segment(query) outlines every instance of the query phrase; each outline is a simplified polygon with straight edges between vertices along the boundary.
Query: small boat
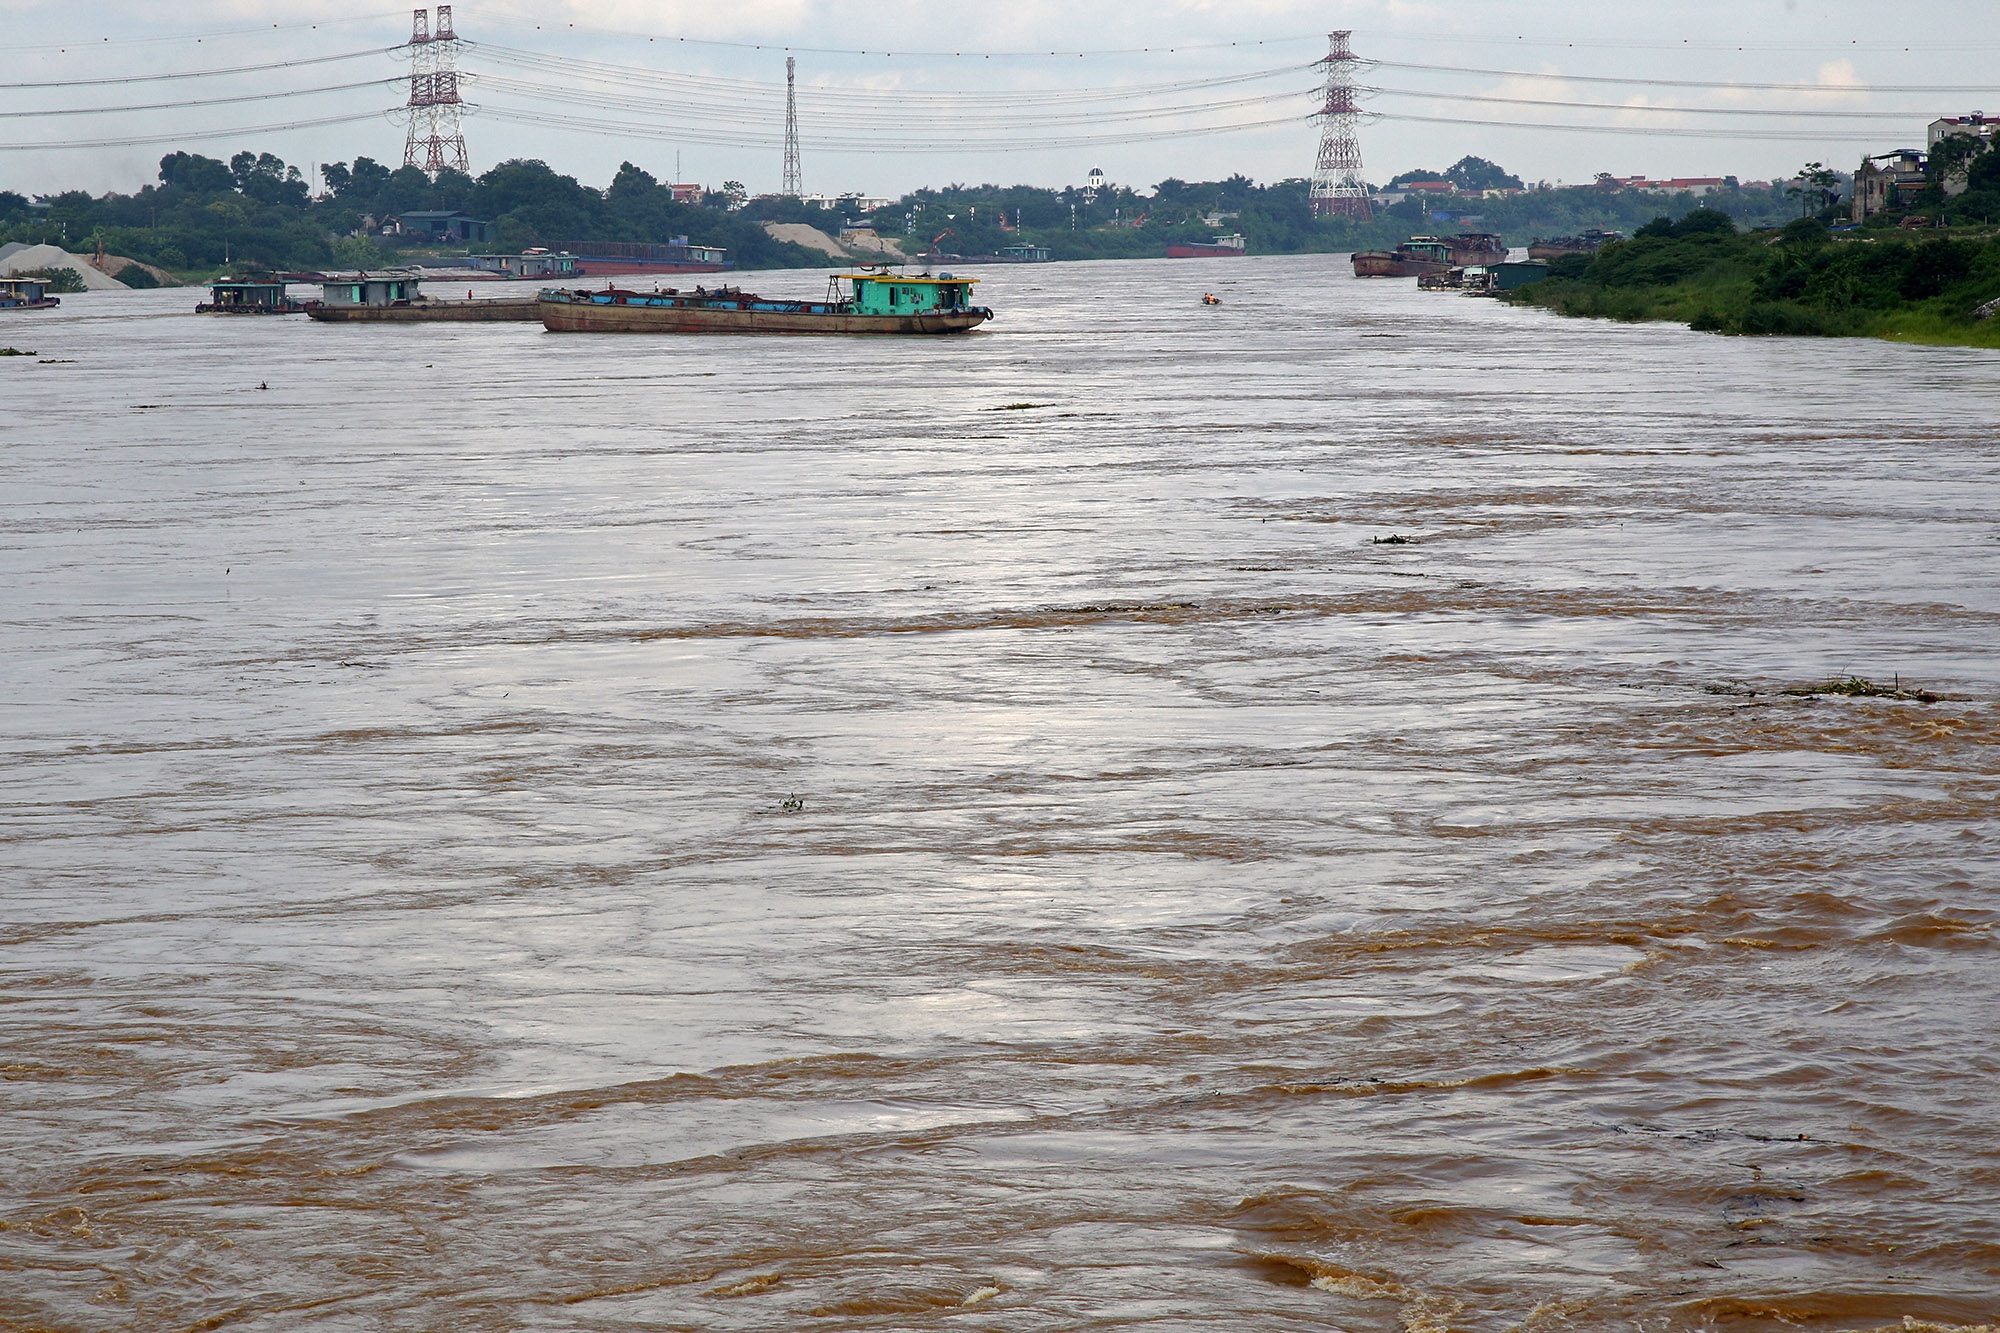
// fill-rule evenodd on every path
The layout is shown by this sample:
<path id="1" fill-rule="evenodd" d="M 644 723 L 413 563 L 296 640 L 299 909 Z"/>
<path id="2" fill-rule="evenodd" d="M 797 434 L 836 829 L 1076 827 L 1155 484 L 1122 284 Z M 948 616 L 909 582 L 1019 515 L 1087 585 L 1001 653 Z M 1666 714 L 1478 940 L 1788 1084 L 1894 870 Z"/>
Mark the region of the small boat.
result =
<path id="1" fill-rule="evenodd" d="M 196 306 L 196 313 L 240 315 L 285 315 L 301 313 L 306 309 L 306 304 L 290 299 L 284 280 L 220 282 L 211 285 L 211 299 Z"/>
<path id="2" fill-rule="evenodd" d="M 29 310 L 54 308 L 60 305 L 60 299 L 48 293 L 49 284 L 46 280 L 34 278 L 0 278 L 0 311 Z"/>
<path id="3" fill-rule="evenodd" d="M 991 310 L 971 304 L 971 287 L 979 280 L 955 278 L 951 274 L 911 277 L 885 272 L 838 274 L 829 279 L 827 298 L 821 301 L 770 300 L 734 287 L 645 293 L 608 287 L 600 290 L 546 289 L 539 294 L 540 318 L 550 332 L 720 333 L 947 334 L 967 332 L 993 317 Z"/>
<path id="4" fill-rule="evenodd" d="M 1174 258 L 1242 257 L 1246 252 L 1246 239 L 1241 233 L 1217 237 L 1211 243 L 1170 243 L 1167 247 L 1167 257 Z"/>
<path id="5" fill-rule="evenodd" d="M 421 290 L 421 279 L 405 272 L 331 277 L 322 280 L 322 299 L 305 308 L 309 318 L 321 322 L 372 323 L 482 322 L 537 322 L 541 318 L 538 300 L 534 296 L 477 300 L 468 291 L 466 300 L 441 300 L 428 297 Z"/>
<path id="6" fill-rule="evenodd" d="M 1361 251 L 1351 256 L 1355 277 L 1407 277 L 1446 272 L 1455 266 L 1451 257 L 1452 248 L 1449 242 L 1430 236 L 1411 237 L 1392 251 Z"/>

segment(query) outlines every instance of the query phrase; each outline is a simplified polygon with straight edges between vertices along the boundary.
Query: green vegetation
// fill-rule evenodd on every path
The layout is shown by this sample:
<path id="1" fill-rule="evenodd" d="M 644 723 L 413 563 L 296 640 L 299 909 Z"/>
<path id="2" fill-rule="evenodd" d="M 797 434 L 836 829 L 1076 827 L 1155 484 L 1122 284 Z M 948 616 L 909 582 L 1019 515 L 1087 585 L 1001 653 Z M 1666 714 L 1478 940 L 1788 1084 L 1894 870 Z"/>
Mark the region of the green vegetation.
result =
<path id="1" fill-rule="evenodd" d="M 1740 335 L 1871 336 L 1910 341 L 2000 347 L 2000 321 L 1978 311 L 2000 295 L 2000 238 L 1988 233 L 1915 234 L 1885 229 L 1833 234 L 1815 218 L 1800 218 L 1775 231 L 1743 233 L 1718 214 L 1693 213 L 1676 222 L 1661 218 L 1592 256 L 1568 256 L 1552 262 L 1549 280 L 1518 290 L 1510 299 L 1573 316 L 1685 322 L 1694 329 Z"/>
<path id="2" fill-rule="evenodd" d="M 0 347 L 0 357 L 33 357 L 38 354 L 31 350 L 22 350 L 10 346 Z"/>
<path id="3" fill-rule="evenodd" d="M 28 279 L 35 279 L 46 283 L 49 291 L 58 294 L 72 294 L 87 291 L 82 277 L 72 268 L 58 268 L 20 269 L 12 276 Z"/>
<path id="4" fill-rule="evenodd" d="M 160 158 L 157 182 L 129 194 L 66 191 L 34 200 L 0 190 L 0 239 L 68 245 L 100 240 L 107 250 L 183 276 L 205 278 L 219 272 L 379 266 L 404 258 L 463 254 L 469 249 L 508 251 L 578 240 L 665 242 L 677 236 L 727 248 L 741 268 L 818 267 L 828 262 L 817 252 L 771 239 L 762 223 L 799 221 L 834 235 L 847 222 L 865 223 L 911 250 L 980 255 L 1023 242 L 1047 248 L 1055 259 L 1158 257 L 1170 242 L 1208 240 L 1218 232 L 1242 232 L 1252 253 L 1325 253 L 1393 245 L 1414 233 L 1487 229 L 1515 243 L 1597 227 L 1630 231 L 1661 210 L 1675 217 L 1701 206 L 1751 224 L 1782 221 L 1797 208 L 1774 192 L 1725 189 L 1698 201 L 1689 194 L 1669 198 L 1597 185 L 1482 196 L 1475 193 L 1399 203 L 1368 224 L 1313 217 L 1308 182 L 1297 178 L 1261 185 L 1239 174 L 1216 182 L 1161 181 L 1147 193 L 1116 184 L 1099 190 L 987 185 L 922 189 L 869 214 L 852 199 L 822 206 L 791 198 L 750 198 L 734 180 L 696 202 L 677 203 L 653 175 L 627 161 L 604 189 L 593 188 L 537 160 L 506 161 L 477 177 L 390 167 L 363 156 L 321 167 L 325 190 L 316 197 L 298 168 L 269 153 L 243 151 L 225 161 L 179 151 Z M 386 219 L 426 210 L 456 211 L 496 224 L 497 239 L 470 247 L 379 234 Z M 1442 173 L 1405 173 L 1408 178 L 1446 180 L 1466 192 L 1515 190 L 1520 181 L 1492 162 L 1467 156 Z M 145 285 L 141 271 L 126 270 L 127 285 Z"/>
<path id="5" fill-rule="evenodd" d="M 1886 698 L 1892 700 L 1931 703 L 1938 701 L 1939 696 L 1929 691 L 1901 687 L 1899 676 L 1892 685 L 1884 685 L 1856 676 L 1850 675 L 1844 678 L 1836 677 L 1817 685 L 1784 689 L 1782 694 L 1794 697 L 1836 696 Z"/>
<path id="6" fill-rule="evenodd" d="M 300 171 L 271 154 L 244 151 L 226 162 L 180 151 L 161 158 L 157 182 L 128 195 L 66 191 L 31 202 L 17 193 L 0 191 L 0 240 L 65 245 L 72 238 L 101 238 L 106 250 L 179 274 L 206 276 L 227 268 L 246 271 L 382 264 L 402 254 L 435 253 L 435 248 L 369 234 L 386 218 L 416 210 L 455 210 L 498 224 L 498 240 L 480 249 L 513 250 L 563 240 L 666 241 L 678 235 L 725 248 L 745 267 L 818 265 L 824 261 L 813 252 L 772 240 L 748 215 L 728 211 L 728 198 L 716 194 L 699 204 L 675 204 L 668 189 L 628 162 L 607 190 L 592 189 L 538 161 L 507 161 L 476 178 L 445 171 L 435 181 L 416 168 L 392 169 L 364 157 L 322 168 L 328 192 L 315 200 Z M 126 270 L 127 285 L 145 285 L 144 271 Z"/>

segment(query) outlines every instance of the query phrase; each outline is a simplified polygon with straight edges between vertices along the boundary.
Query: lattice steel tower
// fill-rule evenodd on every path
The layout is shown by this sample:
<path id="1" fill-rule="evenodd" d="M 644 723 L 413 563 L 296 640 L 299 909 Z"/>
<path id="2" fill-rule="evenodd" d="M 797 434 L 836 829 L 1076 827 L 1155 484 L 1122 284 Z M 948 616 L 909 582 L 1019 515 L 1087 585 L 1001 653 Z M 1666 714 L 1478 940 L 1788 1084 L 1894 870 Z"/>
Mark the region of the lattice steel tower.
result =
<path id="1" fill-rule="evenodd" d="M 795 58 L 787 57 L 787 80 L 786 121 L 783 172 L 781 194 L 793 197 L 802 196 L 802 180 L 795 95 Z"/>
<path id="2" fill-rule="evenodd" d="M 1327 70 L 1325 101 L 1320 113 L 1322 132 L 1311 188 L 1312 211 L 1316 217 L 1344 217 L 1363 222 L 1372 221 L 1372 206 L 1366 185 L 1361 176 L 1362 159 L 1355 131 L 1359 113 L 1355 100 L 1355 78 L 1359 63 L 1349 47 L 1351 29 L 1331 32 L 1329 55 L 1320 62 Z"/>
<path id="3" fill-rule="evenodd" d="M 447 168 L 463 173 L 468 172 L 468 158 L 462 130 L 463 101 L 458 90 L 457 51 L 451 5 L 436 6 L 436 30 L 431 31 L 428 10 L 415 9 L 409 49 L 412 57 L 408 109 L 409 122 L 404 165 L 419 167 L 433 178 Z"/>

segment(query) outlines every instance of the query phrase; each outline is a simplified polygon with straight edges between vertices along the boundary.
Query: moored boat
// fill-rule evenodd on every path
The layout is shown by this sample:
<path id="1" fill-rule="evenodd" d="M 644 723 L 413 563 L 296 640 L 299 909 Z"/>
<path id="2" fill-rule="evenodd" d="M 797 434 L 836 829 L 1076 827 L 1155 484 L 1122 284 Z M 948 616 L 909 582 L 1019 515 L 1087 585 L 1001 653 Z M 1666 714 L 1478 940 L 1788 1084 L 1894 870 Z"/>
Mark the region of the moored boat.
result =
<path id="1" fill-rule="evenodd" d="M 539 295 L 539 314 L 550 332 L 711 333 L 951 334 L 969 331 L 992 317 L 990 309 L 971 305 L 971 288 L 978 280 L 949 275 L 910 277 L 883 272 L 832 276 L 826 299 L 819 301 L 770 300 L 732 287 L 644 293 L 608 287 L 600 290 L 546 289 Z"/>
<path id="2" fill-rule="evenodd" d="M 1591 229 L 1574 236 L 1559 237 L 1548 240 L 1537 238 L 1528 246 L 1528 259 L 1533 260 L 1547 260 L 1573 254 L 1592 255 L 1604 245 L 1622 239 L 1621 232 Z"/>
<path id="3" fill-rule="evenodd" d="M 1420 236 L 1411 238 L 1391 251 L 1378 250 L 1357 252 L 1350 257 L 1356 277 L 1407 277 L 1446 272 L 1455 266 L 1451 258 L 1452 246 L 1438 237 Z"/>
<path id="4" fill-rule="evenodd" d="M 195 313 L 241 315 L 285 315 L 301 313 L 306 309 L 305 304 L 291 299 L 284 280 L 265 281 L 225 281 L 212 284 L 210 301 L 196 304 Z"/>
<path id="5" fill-rule="evenodd" d="M 1170 243 L 1167 247 L 1167 257 L 1174 258 L 1242 257 L 1246 252 L 1247 241 L 1241 233 L 1218 237 L 1211 243 Z"/>
<path id="6" fill-rule="evenodd" d="M 41 278 L 0 278 L 0 311 L 29 310 L 54 308 L 60 305 L 59 298 L 48 293 L 49 283 Z"/>
<path id="7" fill-rule="evenodd" d="M 1447 239 L 1453 264 L 1462 267 L 1476 267 L 1504 261 L 1509 250 L 1500 236 L 1494 234 L 1469 232 L 1456 234 Z"/>
<path id="8" fill-rule="evenodd" d="M 539 303 L 536 297 L 477 299 L 443 300 L 428 297 L 422 291 L 420 278 L 408 272 L 364 273 L 323 277 L 321 301 L 307 305 L 306 314 L 317 322 L 388 323 L 540 321 Z"/>

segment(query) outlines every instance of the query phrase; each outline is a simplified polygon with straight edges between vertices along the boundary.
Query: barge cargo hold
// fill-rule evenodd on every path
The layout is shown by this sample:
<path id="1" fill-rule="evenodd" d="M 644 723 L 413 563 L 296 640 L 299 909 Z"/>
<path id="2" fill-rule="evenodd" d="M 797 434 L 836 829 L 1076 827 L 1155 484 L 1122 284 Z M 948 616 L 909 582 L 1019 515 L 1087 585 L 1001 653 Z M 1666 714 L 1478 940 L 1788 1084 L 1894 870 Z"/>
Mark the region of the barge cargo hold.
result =
<path id="1" fill-rule="evenodd" d="M 1391 251 L 1361 251 L 1350 256 L 1355 277 L 1418 277 L 1428 274 L 1447 272 L 1454 267 L 1451 244 L 1436 237 L 1412 237 Z"/>
<path id="2" fill-rule="evenodd" d="M 1212 243 L 1170 243 L 1167 247 L 1167 258 L 1180 258 L 1241 257 L 1246 254 L 1246 239 L 1239 233 L 1226 236 L 1218 236 Z"/>
<path id="3" fill-rule="evenodd" d="M 964 333 L 993 317 L 991 310 L 971 305 L 971 288 L 978 279 L 907 277 L 885 273 L 838 275 L 830 280 L 827 300 L 819 301 L 773 301 L 733 288 L 645 293 L 608 288 L 600 290 L 548 289 L 540 294 L 540 316 L 550 332 L 854 334 L 929 335 Z M 842 282 L 851 284 L 847 294 L 839 290 Z"/>
<path id="4" fill-rule="evenodd" d="M 307 306 L 306 312 L 312 320 L 328 323 L 535 322 L 541 319 L 537 297 L 487 299 L 443 300 L 426 297 L 421 290 L 421 279 L 408 273 L 364 274 L 322 280 L 322 300 Z"/>

